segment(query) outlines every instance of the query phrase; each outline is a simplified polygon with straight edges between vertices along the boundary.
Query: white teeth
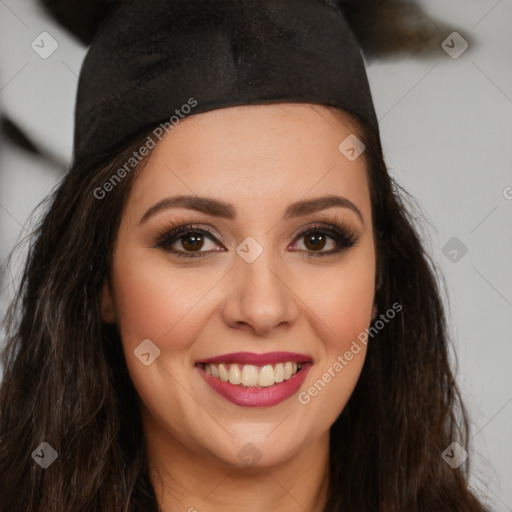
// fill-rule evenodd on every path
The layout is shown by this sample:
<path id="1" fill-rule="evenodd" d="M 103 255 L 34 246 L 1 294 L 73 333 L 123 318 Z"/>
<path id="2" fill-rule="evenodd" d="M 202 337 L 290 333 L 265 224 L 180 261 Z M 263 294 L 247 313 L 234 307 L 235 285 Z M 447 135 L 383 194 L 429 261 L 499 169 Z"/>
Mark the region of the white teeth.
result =
<path id="1" fill-rule="evenodd" d="M 216 364 L 204 364 L 204 368 L 205 372 L 215 378 L 219 378 L 224 382 L 229 382 L 235 385 L 241 385 L 247 387 L 268 387 L 281 382 L 288 380 L 302 368 L 302 363 L 289 362 L 279 363 L 273 365 L 267 365 L 260 367 L 253 365 L 225 364 L 226 363 Z"/>
<path id="2" fill-rule="evenodd" d="M 258 382 L 258 370 L 256 366 L 250 365 L 244 365 L 242 371 L 242 375 L 241 379 L 242 383 L 246 386 L 255 387 Z"/>
<path id="3" fill-rule="evenodd" d="M 224 365 L 225 364 L 220 364 L 218 368 L 219 374 L 220 379 L 225 382 L 229 381 L 228 380 L 228 373 Z"/>
<path id="4" fill-rule="evenodd" d="M 274 368 L 270 365 L 266 365 L 262 367 L 259 373 L 258 380 L 258 385 L 261 387 L 267 387 L 272 385 L 275 383 L 274 376 Z"/>
<path id="5" fill-rule="evenodd" d="M 279 363 L 275 366 L 274 375 L 274 379 L 276 383 L 280 383 L 280 382 L 284 381 L 284 367 L 283 363 Z"/>
<path id="6" fill-rule="evenodd" d="M 217 367 L 218 366 L 212 365 L 205 365 L 205 367 L 210 367 L 211 373 L 212 376 L 218 378 L 220 377 L 219 371 Z"/>
<path id="7" fill-rule="evenodd" d="M 286 362 L 284 365 L 284 379 L 287 380 L 292 376 L 293 371 L 293 367 L 291 362 Z"/>
<path id="8" fill-rule="evenodd" d="M 235 385 L 237 385 L 241 383 L 241 372 L 239 368 L 238 364 L 231 364 L 228 376 L 229 380 L 229 382 Z"/>

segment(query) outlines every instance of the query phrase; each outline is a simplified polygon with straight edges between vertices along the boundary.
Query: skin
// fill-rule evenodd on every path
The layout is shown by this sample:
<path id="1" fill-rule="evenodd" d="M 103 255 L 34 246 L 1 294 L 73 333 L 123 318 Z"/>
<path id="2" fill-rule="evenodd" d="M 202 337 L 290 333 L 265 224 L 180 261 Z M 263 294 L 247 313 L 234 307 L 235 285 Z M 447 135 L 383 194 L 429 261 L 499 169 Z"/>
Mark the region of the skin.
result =
<path id="1" fill-rule="evenodd" d="M 276 104 L 263 106 L 239 106 L 198 114 L 182 120 L 155 148 L 128 196 L 115 246 L 111 284 L 105 284 L 102 297 L 103 319 L 118 324 L 130 375 L 139 394 L 152 480 L 163 511 L 321 511 L 325 503 L 328 483 L 329 430 L 351 396 L 364 362 L 365 345 L 308 403 L 300 403 L 296 394 L 274 407 L 241 407 L 227 401 L 206 384 L 195 365 L 196 360 L 232 352 L 292 351 L 311 355 L 314 363 L 300 391 L 307 391 L 350 347 L 375 315 L 375 249 L 371 218 L 371 205 L 364 158 L 349 161 L 337 147 L 352 131 L 347 119 L 327 107 L 305 104 Z M 199 258 L 180 257 L 155 245 L 159 235 L 172 225 L 197 224 L 221 237 L 223 242 L 205 237 Z M 225 219 L 182 208 L 164 209 L 140 224 L 143 214 L 163 198 L 183 194 L 206 196 L 231 203 L 236 212 L 236 219 Z M 316 223 L 335 225 L 342 221 L 358 238 L 354 246 L 324 257 L 314 255 L 337 247 L 328 232 L 324 247 L 306 246 L 307 236 L 297 237 L 300 230 Z M 293 202 L 334 193 L 350 200 L 360 210 L 362 221 L 352 209 L 338 206 L 284 220 L 284 209 Z M 234 250 L 249 235 L 263 247 L 263 252 L 253 263 L 247 263 Z M 160 349 L 160 355 L 147 367 L 134 354 L 135 348 L 148 338 Z M 260 457 L 255 465 L 244 464 L 236 453 L 251 442 Z M 194 253 L 179 234 L 171 246 L 177 251 Z"/>

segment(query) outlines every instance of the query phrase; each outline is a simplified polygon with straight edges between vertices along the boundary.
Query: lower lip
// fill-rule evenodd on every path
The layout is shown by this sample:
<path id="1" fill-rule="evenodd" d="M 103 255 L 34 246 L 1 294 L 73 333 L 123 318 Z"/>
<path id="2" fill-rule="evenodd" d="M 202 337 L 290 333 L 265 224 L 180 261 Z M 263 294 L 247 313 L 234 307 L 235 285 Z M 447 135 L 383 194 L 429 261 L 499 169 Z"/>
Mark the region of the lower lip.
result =
<path id="1" fill-rule="evenodd" d="M 229 382 L 225 382 L 206 373 L 202 365 L 197 366 L 202 376 L 214 391 L 215 391 L 227 400 L 239 406 L 246 407 L 268 407 L 276 405 L 287 399 L 296 393 L 303 383 L 313 363 L 308 362 L 303 364 L 302 368 L 288 380 L 266 387 L 256 388 L 234 385 Z"/>

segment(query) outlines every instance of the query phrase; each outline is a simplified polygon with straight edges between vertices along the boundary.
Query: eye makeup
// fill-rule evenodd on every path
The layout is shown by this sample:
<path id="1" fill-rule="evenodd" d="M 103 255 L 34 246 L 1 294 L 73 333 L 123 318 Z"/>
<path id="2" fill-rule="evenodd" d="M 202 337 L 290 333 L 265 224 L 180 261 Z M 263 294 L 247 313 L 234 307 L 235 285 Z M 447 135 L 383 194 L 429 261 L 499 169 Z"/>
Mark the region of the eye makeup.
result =
<path id="1" fill-rule="evenodd" d="M 190 257 L 195 258 L 210 255 L 214 252 L 226 251 L 228 244 L 217 231 L 207 225 L 199 223 L 180 223 L 176 225 L 166 225 L 155 237 L 153 247 L 162 249 L 167 253 L 181 257 Z M 313 240 L 313 245 L 331 240 L 335 243 L 335 248 L 330 250 L 299 249 L 293 248 L 291 252 L 299 252 L 303 257 L 312 258 L 330 256 L 341 252 L 357 244 L 358 237 L 346 223 L 337 218 L 335 222 L 324 222 L 308 224 L 295 235 L 289 247 L 295 247 L 300 240 L 305 238 L 309 243 Z M 211 250 L 201 251 L 206 240 L 215 243 L 219 248 Z M 181 241 L 181 248 L 172 247 Z"/>

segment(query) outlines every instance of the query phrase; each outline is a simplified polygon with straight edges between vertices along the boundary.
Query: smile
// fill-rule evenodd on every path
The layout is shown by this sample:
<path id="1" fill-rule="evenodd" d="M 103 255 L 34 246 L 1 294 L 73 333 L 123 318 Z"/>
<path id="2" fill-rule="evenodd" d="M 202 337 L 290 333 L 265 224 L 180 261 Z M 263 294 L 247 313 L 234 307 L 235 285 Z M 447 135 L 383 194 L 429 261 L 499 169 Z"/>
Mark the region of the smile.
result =
<path id="1" fill-rule="evenodd" d="M 313 363 L 310 356 L 288 352 L 278 352 L 263 354 L 245 353 L 227 354 L 196 362 L 196 366 L 211 389 L 230 402 L 243 407 L 266 407 L 276 405 L 290 397 L 299 390 L 307 374 Z"/>
<path id="2" fill-rule="evenodd" d="M 288 380 L 302 368 L 302 363 L 291 362 L 288 362 L 262 366 L 233 364 L 222 363 L 218 364 L 204 364 L 204 369 L 206 373 L 225 382 L 229 382 L 234 385 L 240 385 L 248 387 L 267 387 Z"/>

